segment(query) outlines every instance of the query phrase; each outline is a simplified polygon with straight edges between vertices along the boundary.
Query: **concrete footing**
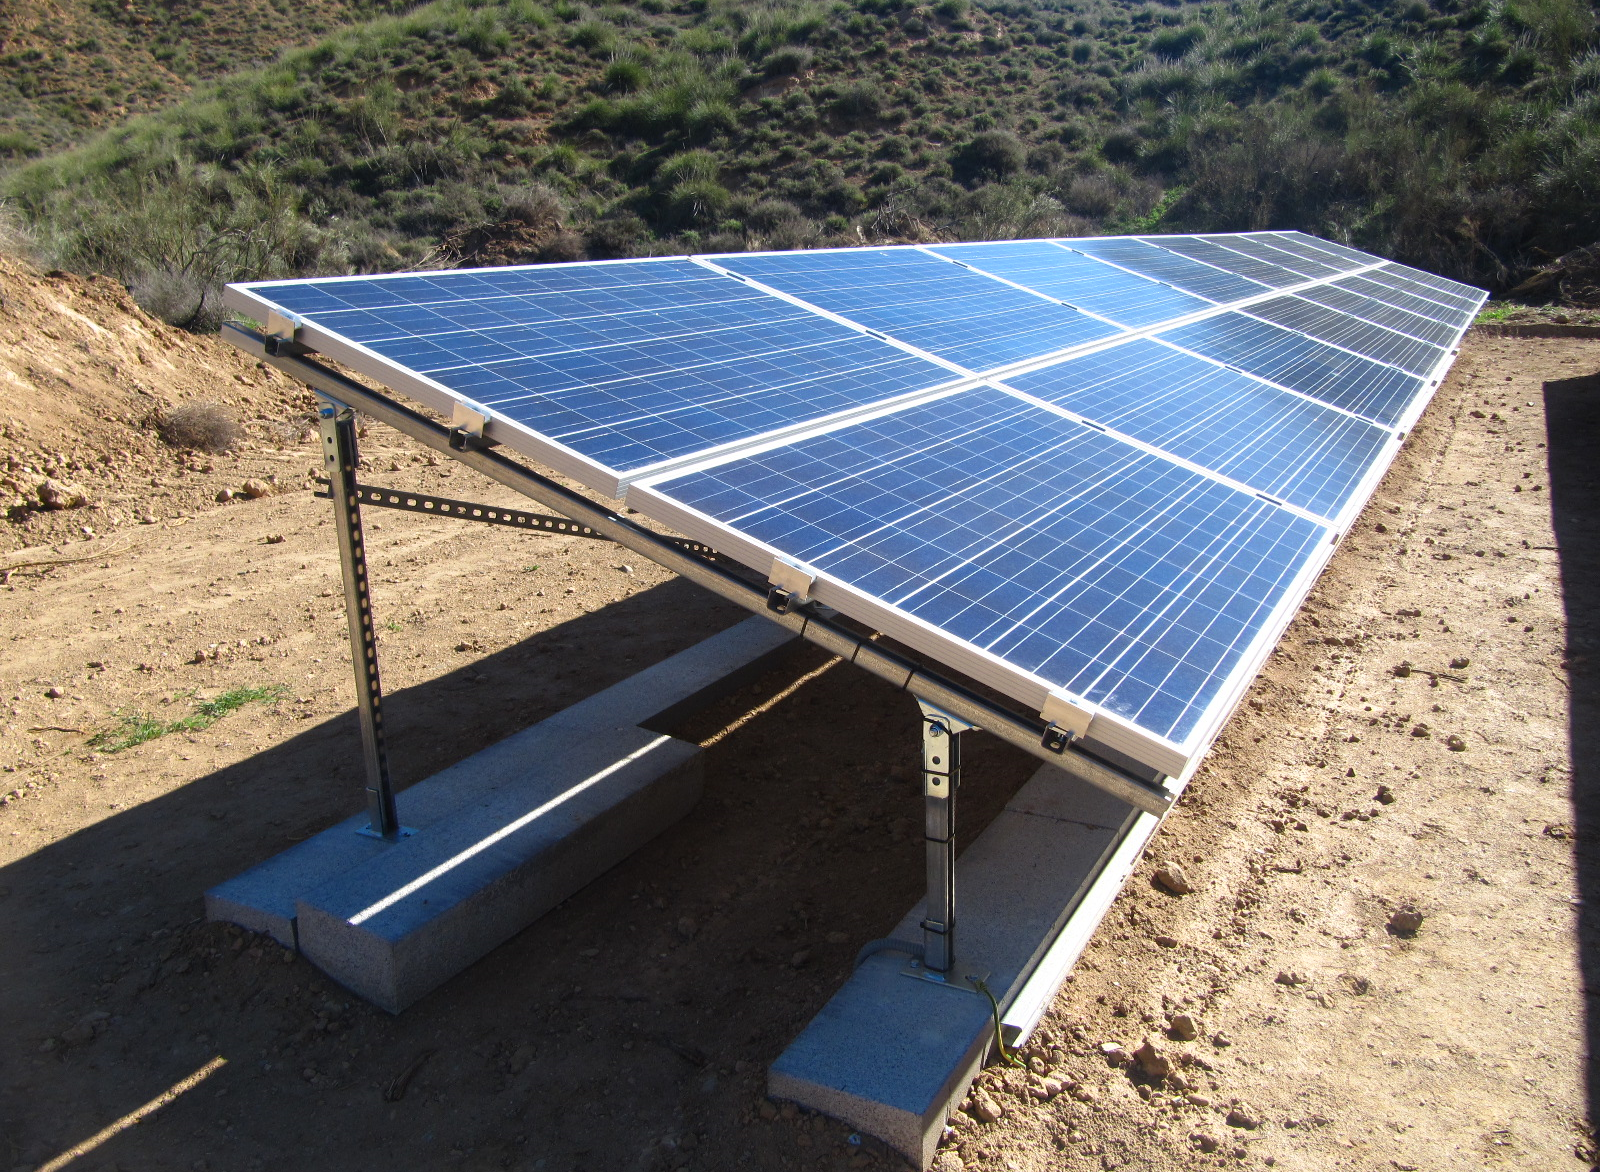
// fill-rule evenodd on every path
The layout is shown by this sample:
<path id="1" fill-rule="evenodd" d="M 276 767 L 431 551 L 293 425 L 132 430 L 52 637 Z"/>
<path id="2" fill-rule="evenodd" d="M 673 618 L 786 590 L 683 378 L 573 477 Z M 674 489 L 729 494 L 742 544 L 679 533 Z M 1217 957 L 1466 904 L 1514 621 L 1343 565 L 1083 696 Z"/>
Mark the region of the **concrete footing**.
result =
<path id="1" fill-rule="evenodd" d="M 957 975 L 980 977 L 999 1003 L 1008 1044 L 1031 1032 L 1158 824 L 1155 819 L 1049 765 L 1041 768 L 957 861 Z M 907 952 L 889 946 L 869 956 L 769 1071 L 769 1093 L 838 1118 L 894 1147 L 921 1169 L 929 1165 L 946 1122 L 991 1050 L 996 1028 L 992 1006 L 983 994 L 915 977 Z M 892 940 L 920 943 L 921 903 L 900 922 Z"/>
<path id="2" fill-rule="evenodd" d="M 384 1010 L 398 1012 L 505 940 L 656 836 L 695 805 L 702 787 L 698 747 L 659 731 L 663 718 L 679 719 L 764 669 L 764 661 L 793 640 L 789 632 L 756 616 L 484 750 L 398 794 L 399 821 L 414 833 L 393 843 L 365 836 L 366 815 L 349 819 L 206 893 L 207 918 L 239 923 L 295 948 L 335 979 Z"/>

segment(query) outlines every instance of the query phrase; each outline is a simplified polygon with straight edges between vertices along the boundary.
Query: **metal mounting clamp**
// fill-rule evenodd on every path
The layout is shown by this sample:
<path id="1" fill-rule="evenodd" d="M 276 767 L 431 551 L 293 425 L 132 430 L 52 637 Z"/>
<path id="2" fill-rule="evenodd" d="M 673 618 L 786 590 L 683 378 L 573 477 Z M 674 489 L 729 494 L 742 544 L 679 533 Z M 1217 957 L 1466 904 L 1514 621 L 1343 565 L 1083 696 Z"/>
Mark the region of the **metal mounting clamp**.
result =
<path id="1" fill-rule="evenodd" d="M 449 444 L 452 449 L 462 451 L 489 446 L 484 433 L 489 417 L 487 411 L 457 400 L 452 407 L 452 418 L 449 433 Z"/>
<path id="2" fill-rule="evenodd" d="M 297 339 L 303 322 L 297 316 L 272 308 L 268 312 L 265 327 L 264 349 L 268 355 L 278 357 L 290 357 L 310 353 L 309 349 Z"/>
<path id="3" fill-rule="evenodd" d="M 1048 723 L 1041 739 L 1041 746 L 1054 754 L 1063 754 L 1072 742 L 1086 736 L 1094 716 L 1092 708 L 1066 691 L 1058 689 L 1048 694 L 1039 714 Z"/>

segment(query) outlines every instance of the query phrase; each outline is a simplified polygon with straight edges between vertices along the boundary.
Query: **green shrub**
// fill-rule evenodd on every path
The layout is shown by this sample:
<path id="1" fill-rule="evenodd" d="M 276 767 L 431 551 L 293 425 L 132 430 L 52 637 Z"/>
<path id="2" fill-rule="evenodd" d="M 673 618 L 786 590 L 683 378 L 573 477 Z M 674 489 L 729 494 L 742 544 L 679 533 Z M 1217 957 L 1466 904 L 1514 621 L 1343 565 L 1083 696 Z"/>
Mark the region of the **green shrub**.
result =
<path id="1" fill-rule="evenodd" d="M 989 130 L 976 135 L 953 153 L 950 160 L 955 177 L 964 182 L 976 182 L 988 179 L 1006 178 L 1021 171 L 1026 164 L 1026 147 L 1013 133 L 1001 130 Z"/>

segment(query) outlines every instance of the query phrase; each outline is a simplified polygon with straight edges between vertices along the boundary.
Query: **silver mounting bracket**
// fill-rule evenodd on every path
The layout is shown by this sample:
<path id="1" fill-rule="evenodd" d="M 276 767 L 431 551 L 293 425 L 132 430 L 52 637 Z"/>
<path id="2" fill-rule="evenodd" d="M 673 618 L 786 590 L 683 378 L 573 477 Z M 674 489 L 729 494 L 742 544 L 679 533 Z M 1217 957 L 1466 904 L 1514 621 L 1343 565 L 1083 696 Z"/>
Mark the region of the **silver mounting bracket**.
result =
<path id="1" fill-rule="evenodd" d="M 299 339 L 302 322 L 298 316 L 273 308 L 268 311 L 265 326 L 264 349 L 269 356 L 284 357 L 303 355 L 310 352 L 309 348 L 302 344 Z"/>
<path id="2" fill-rule="evenodd" d="M 452 417 L 449 432 L 450 447 L 454 450 L 480 449 L 491 445 L 484 433 L 489 417 L 485 410 L 461 401 L 455 401 L 452 406 Z"/>
<path id="3" fill-rule="evenodd" d="M 1056 754 L 1063 754 L 1070 744 L 1086 735 L 1094 716 L 1093 710 L 1088 704 L 1063 690 L 1054 690 L 1047 695 L 1039 715 L 1048 723 L 1040 743 L 1044 748 Z"/>
<path id="4" fill-rule="evenodd" d="M 988 996 L 986 989 L 987 979 L 990 974 L 986 971 L 976 973 L 938 972 L 927 968 L 921 959 L 914 958 L 901 970 L 901 975 L 933 984 L 956 991 L 982 996 Z"/>

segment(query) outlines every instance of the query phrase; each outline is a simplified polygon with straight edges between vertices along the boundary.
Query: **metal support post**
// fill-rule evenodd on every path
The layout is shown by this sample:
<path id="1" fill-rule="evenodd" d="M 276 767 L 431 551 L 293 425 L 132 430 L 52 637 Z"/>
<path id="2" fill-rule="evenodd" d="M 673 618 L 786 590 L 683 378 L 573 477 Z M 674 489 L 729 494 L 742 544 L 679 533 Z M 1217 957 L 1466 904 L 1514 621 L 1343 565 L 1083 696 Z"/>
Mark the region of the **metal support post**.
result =
<path id="1" fill-rule="evenodd" d="M 366 771 L 366 791 L 370 822 L 364 833 L 387 839 L 402 837 L 384 744 L 381 687 L 356 477 L 358 461 L 354 412 L 344 404 L 319 395 L 319 421 L 326 472 L 334 505 L 349 634 Z"/>
<path id="2" fill-rule="evenodd" d="M 924 933 L 923 965 L 931 974 L 948 974 L 955 963 L 955 800 L 960 781 L 960 734 L 973 726 L 918 698 L 922 719 L 924 819 L 928 894 L 926 916 L 921 925 Z"/>

